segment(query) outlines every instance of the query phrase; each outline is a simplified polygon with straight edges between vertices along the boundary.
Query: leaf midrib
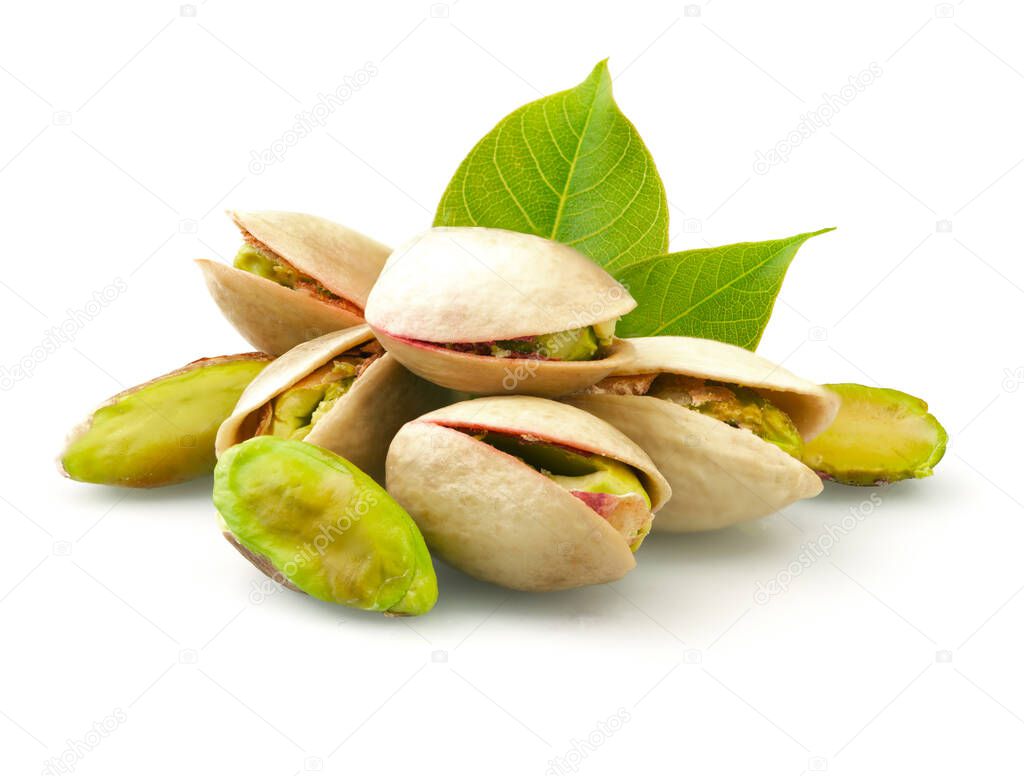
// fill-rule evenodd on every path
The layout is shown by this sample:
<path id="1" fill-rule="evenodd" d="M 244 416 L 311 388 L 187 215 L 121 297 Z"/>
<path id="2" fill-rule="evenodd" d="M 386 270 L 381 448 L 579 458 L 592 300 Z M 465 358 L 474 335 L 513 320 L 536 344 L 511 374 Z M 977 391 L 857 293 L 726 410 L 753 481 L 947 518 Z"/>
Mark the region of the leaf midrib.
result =
<path id="1" fill-rule="evenodd" d="M 578 137 L 576 146 L 560 199 L 558 208 L 553 226 L 549 235 L 549 239 L 556 240 L 565 207 L 568 199 L 568 192 L 573 179 L 577 163 L 583 143 L 588 131 L 598 98 L 600 87 L 600 82 L 595 89 L 594 96 L 588 109 L 584 125 Z M 565 97 L 563 97 L 563 113 L 564 111 L 564 104 Z"/>
<path id="2" fill-rule="evenodd" d="M 672 318 L 662 323 L 652 334 L 656 336 L 667 328 L 690 314 L 697 308 L 714 298 L 747 276 L 755 272 L 773 260 L 783 251 L 787 248 L 794 245 L 799 246 L 809 237 L 809 235 L 800 240 L 789 243 L 774 252 L 763 261 L 756 264 L 746 271 L 738 275 L 730 281 L 698 301 Z M 652 262 L 660 260 L 652 258 Z"/>

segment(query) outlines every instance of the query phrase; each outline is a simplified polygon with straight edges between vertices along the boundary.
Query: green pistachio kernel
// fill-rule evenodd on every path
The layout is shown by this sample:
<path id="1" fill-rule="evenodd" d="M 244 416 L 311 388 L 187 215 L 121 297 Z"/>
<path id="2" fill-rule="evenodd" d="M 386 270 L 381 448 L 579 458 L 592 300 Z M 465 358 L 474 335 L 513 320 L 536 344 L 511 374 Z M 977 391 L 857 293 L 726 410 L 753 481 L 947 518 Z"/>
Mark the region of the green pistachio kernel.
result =
<path id="1" fill-rule="evenodd" d="M 172 373 L 124 392 L 96 410 L 80 431 L 74 434 L 61 458 L 62 469 L 71 479 L 92 483 L 144 488 L 171 485 L 211 473 L 215 465 L 214 442 L 218 427 L 230 414 L 243 390 L 271 360 L 265 354 L 254 353 L 198 361 Z"/>
<path id="2" fill-rule="evenodd" d="M 945 452 L 948 435 L 937 419 L 929 413 L 927 402 L 895 389 L 876 388 L 855 384 L 833 384 L 825 386 L 839 395 L 843 401 L 838 414 L 828 429 L 806 444 L 801 458 L 805 464 L 827 479 L 850 485 L 870 485 L 888 483 L 906 479 L 929 477 Z"/>
<path id="3" fill-rule="evenodd" d="M 526 339 L 505 341 L 498 341 L 494 348 L 494 355 L 503 355 L 502 351 L 508 351 L 512 353 L 529 354 L 553 360 L 572 361 L 591 360 L 597 356 L 599 351 L 598 339 L 592 326 L 540 335 Z"/>
<path id="4" fill-rule="evenodd" d="M 757 436 L 775 445 L 792 456 L 799 458 L 804 445 L 801 435 L 789 416 L 769 401 L 750 389 L 736 385 L 703 380 L 686 376 L 665 374 L 658 377 L 652 385 L 648 395 L 668 400 L 715 418 L 732 426 L 749 430 Z"/>
<path id="5" fill-rule="evenodd" d="M 247 243 L 240 248 L 235 257 L 233 264 L 235 268 L 254 274 L 283 286 L 294 289 L 301 288 L 307 289 L 319 296 L 331 299 L 340 298 L 311 277 L 300 273 L 285 262 L 270 255 Z"/>
<path id="6" fill-rule="evenodd" d="M 319 419 L 349 390 L 357 374 L 357 368 L 353 364 L 339 360 L 326 365 L 284 392 L 274 400 L 272 419 L 268 433 L 274 436 L 301 440 L 305 438 Z"/>
<path id="7" fill-rule="evenodd" d="M 651 501 L 637 474 L 630 466 L 612 458 L 570 449 L 558 445 L 525 439 L 510 435 L 487 431 L 474 435 L 480 440 L 523 461 L 567 490 L 585 493 L 625 496 L 635 495 L 640 497 L 648 514 L 651 507 Z M 650 529 L 651 519 L 645 519 L 642 524 L 631 528 L 631 550 L 636 551 Z"/>
<path id="8" fill-rule="evenodd" d="M 216 463 L 213 499 L 227 534 L 261 570 L 318 599 L 361 609 L 408 615 L 424 614 L 434 606 L 437 596 L 436 576 L 424 540 L 410 516 L 370 477 L 340 456 L 305 442 L 261 435 L 228 449 Z"/>

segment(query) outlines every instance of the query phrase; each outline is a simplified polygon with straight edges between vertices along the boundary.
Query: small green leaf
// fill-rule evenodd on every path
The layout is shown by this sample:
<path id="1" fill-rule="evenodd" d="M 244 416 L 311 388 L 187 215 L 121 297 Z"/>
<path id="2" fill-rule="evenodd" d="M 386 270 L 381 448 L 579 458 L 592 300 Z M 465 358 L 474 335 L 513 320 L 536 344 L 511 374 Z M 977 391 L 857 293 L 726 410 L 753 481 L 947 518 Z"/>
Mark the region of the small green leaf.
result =
<path id="1" fill-rule="evenodd" d="M 668 212 L 664 188 L 653 161 L 636 130 L 615 104 L 607 64 L 602 60 L 580 86 L 531 102 L 508 115 L 474 147 L 455 173 L 442 198 L 435 219 L 435 226 L 487 226 L 533 234 L 571 245 L 606 268 L 666 252 L 668 245 Z"/>
<path id="2" fill-rule="evenodd" d="M 662 335 L 679 335 L 709 338 L 755 350 L 769 319 L 784 276 L 798 249 L 809 238 L 830 231 L 835 227 L 782 239 L 698 249 L 649 258 L 619 269 L 614 273 L 638 302 L 638 307 L 621 321 L 617 329 L 618 336 L 631 337 Z"/>

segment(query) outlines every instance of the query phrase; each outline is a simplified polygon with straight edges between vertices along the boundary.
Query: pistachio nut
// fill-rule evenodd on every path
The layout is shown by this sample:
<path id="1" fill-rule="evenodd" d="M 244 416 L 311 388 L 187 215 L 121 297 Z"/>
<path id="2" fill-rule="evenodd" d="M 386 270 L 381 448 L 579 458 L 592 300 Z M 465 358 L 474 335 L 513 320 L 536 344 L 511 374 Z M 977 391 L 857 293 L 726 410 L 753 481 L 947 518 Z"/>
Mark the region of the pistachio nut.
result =
<path id="1" fill-rule="evenodd" d="M 530 396 L 501 396 L 468 400 L 431 412 L 403 426 L 393 441 L 387 457 L 387 489 L 417 522 L 431 550 L 451 565 L 479 579 L 516 589 L 538 591 L 563 589 L 617 580 L 636 566 L 633 554 L 649 529 L 653 515 L 670 498 L 670 488 L 649 457 L 639 447 L 602 420 L 565 404 Z"/>
<path id="2" fill-rule="evenodd" d="M 332 603 L 391 614 L 417 615 L 429 611 L 437 600 L 437 582 L 432 563 L 421 534 L 406 512 L 371 478 L 340 456 L 306 442 L 259 436 L 229 449 L 218 461 L 215 472 L 213 498 L 225 537 L 250 561 L 270 577 L 291 588 Z"/>
<path id="3" fill-rule="evenodd" d="M 278 356 L 300 343 L 326 333 L 362 323 L 363 313 L 369 291 L 379 274 L 390 249 L 374 240 L 329 220 L 306 214 L 268 211 L 251 213 L 233 212 L 228 213 L 242 232 L 244 243 L 231 266 L 203 259 L 197 260 L 211 294 L 224 315 L 254 347 Z"/>
<path id="4" fill-rule="evenodd" d="M 434 228 L 401 246 L 390 257 L 366 304 L 366 319 L 385 348 L 413 372 L 434 383 L 472 394 L 520 393 L 549 396 L 565 394 L 593 384 L 630 361 L 630 347 L 613 335 L 616 321 L 637 305 L 627 291 L 600 267 L 569 246 L 535 236 L 496 228 Z"/>
<path id="5" fill-rule="evenodd" d="M 117 394 L 97 409 L 71 433 L 60 461 L 61 471 L 71 479 L 93 483 L 145 488 L 170 485 L 211 473 L 215 464 L 214 440 L 218 427 L 229 414 L 245 388 L 271 361 L 271 357 L 261 352 L 201 359 L 172 372 Z"/>
<path id="6" fill-rule="evenodd" d="M 650 337 L 630 340 L 635 350 L 634 364 L 566 401 L 609 422 L 647 451 L 670 483 L 676 496 L 657 517 L 656 530 L 675 532 L 709 530 L 768 515 L 797 500 L 817 495 L 823 489 L 817 475 L 797 459 L 806 440 L 821 432 L 834 418 L 840 401 L 836 394 L 744 349 L 714 341 L 680 337 Z"/>
<path id="7" fill-rule="evenodd" d="M 824 478 L 849 485 L 872 485 L 930 476 L 945 453 L 948 435 L 937 419 L 929 411 L 925 401 L 897 390 L 871 387 L 855 384 L 833 384 L 825 386 L 842 398 L 842 405 L 836 418 L 826 430 L 806 445 L 802 453 L 802 461 Z"/>
<path id="8" fill-rule="evenodd" d="M 216 448 L 218 456 L 231 446 L 259 434 L 306 440 L 343 456 L 378 481 L 383 483 L 385 458 L 390 441 L 403 423 L 451 401 L 449 392 L 410 373 L 379 345 L 366 324 L 322 336 L 297 346 L 280 357 L 248 386 L 217 433 Z"/>

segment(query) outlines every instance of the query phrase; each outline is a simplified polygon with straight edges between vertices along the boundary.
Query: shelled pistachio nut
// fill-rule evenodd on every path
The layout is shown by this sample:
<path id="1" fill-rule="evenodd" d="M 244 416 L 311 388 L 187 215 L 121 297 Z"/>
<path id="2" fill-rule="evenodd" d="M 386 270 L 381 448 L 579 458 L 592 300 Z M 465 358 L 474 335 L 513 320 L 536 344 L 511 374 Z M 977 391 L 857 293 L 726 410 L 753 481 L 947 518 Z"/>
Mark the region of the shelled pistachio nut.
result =
<path id="1" fill-rule="evenodd" d="M 367 475 L 340 456 L 306 442 L 259 436 L 229 449 L 216 464 L 213 498 L 226 539 L 260 570 L 283 585 L 328 602 L 392 614 L 417 615 L 429 611 L 437 600 L 437 582 L 430 557 L 419 530 L 403 509 Z"/>
<path id="2" fill-rule="evenodd" d="M 246 353 L 198 360 L 177 370 L 117 394 L 97 409 L 71 433 L 60 459 L 60 467 L 65 476 L 83 482 L 144 488 L 170 485 L 211 473 L 215 463 L 214 440 L 218 427 L 229 414 L 245 388 L 272 360 L 265 353 Z"/>
<path id="3" fill-rule="evenodd" d="M 383 350 L 366 324 L 328 334 L 297 346 L 280 357 L 248 386 L 217 433 L 216 448 L 218 456 L 231 446 L 259 434 L 306 440 L 341 455 L 377 480 L 383 483 L 385 458 L 392 438 L 405 422 L 451 401 L 449 391 L 414 376 Z"/>
<path id="4" fill-rule="evenodd" d="M 817 495 L 823 488 L 817 475 L 797 459 L 805 442 L 828 426 L 838 410 L 839 399 L 834 393 L 744 349 L 714 341 L 680 337 L 650 337 L 631 340 L 636 354 L 634 364 L 566 401 L 611 423 L 647 451 L 670 483 L 676 496 L 658 516 L 656 530 L 675 532 L 710 530 L 771 514 L 797 500 Z"/>
<path id="5" fill-rule="evenodd" d="M 332 221 L 307 214 L 268 211 L 251 213 L 229 212 L 245 241 L 235 258 L 233 267 L 204 259 L 196 260 L 204 275 L 208 289 L 224 315 L 253 346 L 277 356 L 300 343 L 329 332 L 362 323 L 367 297 L 390 251 L 388 247 Z"/>
<path id="6" fill-rule="evenodd" d="M 503 396 L 469 400 L 432 412 L 406 424 L 395 437 L 387 457 L 387 490 L 407 509 L 421 529 L 429 547 L 449 564 L 479 579 L 520 590 L 543 591 L 569 588 L 617 580 L 637 565 L 633 555 L 649 529 L 653 515 L 672 495 L 669 486 L 645 452 L 605 422 L 567 405 L 533 396 Z"/>
<path id="7" fill-rule="evenodd" d="M 842 398 L 842 405 L 833 423 L 803 449 L 802 461 L 825 478 L 849 485 L 873 485 L 930 476 L 945 453 L 948 437 L 944 428 L 929 411 L 925 401 L 897 390 L 871 387 L 855 384 L 834 384 L 825 386 Z"/>
<path id="8" fill-rule="evenodd" d="M 436 384 L 473 394 L 512 393 L 557 396 L 591 385 L 630 361 L 630 347 L 614 336 L 615 322 L 637 305 L 628 292 L 605 271 L 571 247 L 538 237 L 495 228 L 434 228 L 403 245 L 391 255 L 366 304 L 366 319 L 384 346 L 410 370 Z"/>

